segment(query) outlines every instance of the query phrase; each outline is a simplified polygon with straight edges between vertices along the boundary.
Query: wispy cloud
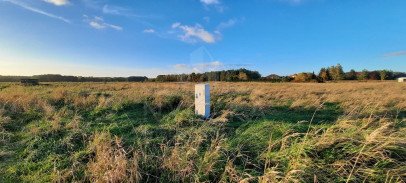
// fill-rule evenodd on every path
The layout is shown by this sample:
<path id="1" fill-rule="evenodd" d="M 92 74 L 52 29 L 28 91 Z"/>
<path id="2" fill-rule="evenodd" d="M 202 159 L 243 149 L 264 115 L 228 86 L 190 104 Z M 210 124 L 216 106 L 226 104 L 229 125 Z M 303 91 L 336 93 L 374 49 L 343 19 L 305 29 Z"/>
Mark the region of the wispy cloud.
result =
<path id="1" fill-rule="evenodd" d="M 285 2 L 293 4 L 299 4 L 304 2 L 308 0 L 280 0 L 278 1 Z"/>
<path id="2" fill-rule="evenodd" d="M 172 67 L 179 70 L 185 69 L 188 69 L 190 67 L 188 65 L 184 64 L 177 64 Z"/>
<path id="3" fill-rule="evenodd" d="M 203 63 L 193 64 L 202 68 L 206 68 L 219 67 L 224 66 L 224 64 L 218 61 L 214 61 L 214 62 Z"/>
<path id="4" fill-rule="evenodd" d="M 219 0 L 200 0 L 200 2 L 206 5 L 219 4 L 220 4 Z"/>
<path id="5" fill-rule="evenodd" d="M 179 22 L 174 23 L 172 24 L 172 28 L 176 28 L 180 26 L 182 24 Z"/>
<path id="6" fill-rule="evenodd" d="M 223 6 L 221 2 L 219 1 L 221 0 L 200 0 L 200 1 L 203 5 L 206 10 L 209 10 L 211 6 L 212 7 L 216 7 L 214 8 L 219 12 L 224 12 L 225 6 Z"/>
<path id="7" fill-rule="evenodd" d="M 218 60 L 215 60 L 212 56 L 210 52 L 203 46 L 201 46 L 191 53 L 190 54 L 190 63 L 188 64 L 182 63 L 174 65 L 172 65 L 173 69 L 175 69 L 176 73 L 187 73 L 196 72 L 198 73 L 211 71 L 215 71 L 231 69 L 252 66 L 252 64 L 232 63 L 224 63 Z"/>
<path id="8" fill-rule="evenodd" d="M 102 9 L 103 13 L 107 14 L 118 15 L 123 15 L 128 13 L 129 9 L 117 6 L 112 6 L 105 4 L 107 5 L 104 5 Z"/>
<path id="9" fill-rule="evenodd" d="M 156 31 L 153 29 L 146 29 L 145 28 L 144 33 L 154 33 Z"/>
<path id="10" fill-rule="evenodd" d="M 180 25 L 182 24 L 178 22 L 173 24 L 172 23 L 172 28 L 175 29 L 179 29 L 183 31 L 183 33 L 177 36 L 180 38 L 184 41 L 189 42 L 196 42 L 199 40 L 203 41 L 207 43 L 215 43 L 216 41 L 216 39 L 214 35 L 203 28 L 204 27 L 199 24 L 194 25 L 196 26 Z"/>
<path id="11" fill-rule="evenodd" d="M 102 11 L 105 14 L 107 14 L 121 16 L 131 17 L 140 18 L 146 18 L 151 17 L 153 16 L 148 16 L 138 15 L 134 13 L 133 13 L 131 9 L 119 6 L 116 6 L 108 5 L 107 4 L 103 6 Z"/>
<path id="12" fill-rule="evenodd" d="M 93 21 L 89 23 L 91 26 L 97 29 L 103 29 L 107 27 L 103 25 L 102 25 L 97 22 L 93 22 Z"/>
<path id="13" fill-rule="evenodd" d="M 200 73 L 210 71 L 222 70 L 221 69 L 224 65 L 224 64 L 218 61 L 213 61 L 215 62 L 208 62 L 192 64 L 177 64 L 172 67 L 178 71 L 178 72 L 185 73 L 192 73 L 190 72 Z"/>
<path id="14" fill-rule="evenodd" d="M 99 9 L 103 6 L 99 4 L 102 2 L 91 0 L 82 0 L 82 3 L 88 8 L 95 9 Z"/>
<path id="15" fill-rule="evenodd" d="M 3 0 L 1 1 L 9 2 L 13 4 L 21 7 L 27 10 L 40 14 L 56 19 L 61 20 L 67 23 L 71 23 L 71 21 L 63 17 L 52 14 L 36 8 L 30 6 L 24 3 L 18 1 L 12 0 Z"/>
<path id="16" fill-rule="evenodd" d="M 103 24 L 111 28 L 118 30 L 121 30 L 119 31 L 123 30 L 123 28 L 119 26 L 114 25 L 106 23 Z"/>
<path id="17" fill-rule="evenodd" d="M 105 20 L 101 17 L 95 16 L 94 19 L 99 21 L 103 21 Z"/>
<path id="18" fill-rule="evenodd" d="M 399 52 L 395 52 L 382 55 L 382 57 L 391 57 L 398 56 L 402 56 L 406 55 L 406 51 L 401 51 Z"/>
<path id="19" fill-rule="evenodd" d="M 254 65 L 252 64 L 231 64 L 225 63 L 218 61 L 214 61 L 212 62 L 195 63 L 189 64 L 177 64 L 172 66 L 176 71 L 176 73 L 193 73 L 191 72 L 199 73 L 212 71 L 216 71 L 230 69 L 234 69 L 244 67 L 249 67 Z"/>
<path id="20" fill-rule="evenodd" d="M 94 16 L 94 18 L 90 19 L 89 16 L 85 15 L 83 15 L 84 19 L 84 21 L 90 23 L 88 24 L 94 28 L 99 29 L 112 28 L 116 30 L 122 30 L 124 29 L 120 26 L 115 25 L 107 23 L 106 23 L 102 17 Z"/>
<path id="21" fill-rule="evenodd" d="M 234 26 L 237 22 L 238 21 L 235 17 L 234 19 L 231 19 L 225 22 L 221 22 L 217 27 L 217 30 L 220 31 L 227 28 Z"/>
<path id="22" fill-rule="evenodd" d="M 70 4 L 69 0 L 43 0 L 46 2 L 51 3 L 57 6 L 60 6 Z"/>

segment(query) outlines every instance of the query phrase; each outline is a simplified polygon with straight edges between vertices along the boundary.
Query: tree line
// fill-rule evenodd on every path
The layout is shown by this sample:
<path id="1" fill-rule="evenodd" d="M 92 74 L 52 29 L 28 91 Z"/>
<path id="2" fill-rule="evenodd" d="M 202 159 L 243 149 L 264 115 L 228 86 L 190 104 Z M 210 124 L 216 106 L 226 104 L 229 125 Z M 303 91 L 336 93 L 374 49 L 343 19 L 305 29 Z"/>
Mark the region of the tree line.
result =
<path id="1" fill-rule="evenodd" d="M 57 74 L 48 74 L 44 75 L 24 76 L 0 76 L 0 82 L 18 82 L 22 79 L 37 79 L 41 82 L 141 82 L 148 81 L 148 78 L 144 76 L 140 76 L 120 77 L 93 77 L 71 76 L 65 76 Z"/>
<path id="2" fill-rule="evenodd" d="M 148 81 L 157 82 L 195 82 L 218 81 L 234 82 L 241 81 L 256 81 L 279 82 L 323 82 L 345 80 L 392 80 L 401 77 L 406 77 L 406 73 L 394 72 L 390 70 L 381 70 L 369 71 L 365 69 L 359 72 L 352 69 L 348 72 L 343 72 L 343 67 L 339 64 L 333 66 L 321 68 L 318 74 L 311 72 L 304 72 L 288 76 L 280 76 L 273 74 L 262 78 L 261 75 L 258 71 L 253 71 L 245 69 L 214 71 L 202 73 L 180 74 L 159 75 L 155 78 L 150 79 L 144 76 L 116 77 L 93 77 L 71 76 L 65 76 L 57 74 L 36 75 L 31 77 L 27 76 L 0 76 L 0 82 L 18 82 L 22 79 L 37 79 L 41 82 L 144 82 Z"/>
<path id="3" fill-rule="evenodd" d="M 257 71 L 252 71 L 245 69 L 239 69 L 237 70 L 232 70 L 214 71 L 202 73 L 180 74 L 161 75 L 157 76 L 156 81 L 159 82 L 195 82 L 216 81 L 229 81 L 227 82 L 236 81 L 256 81 L 260 79 L 261 78 L 261 74 Z"/>
<path id="4" fill-rule="evenodd" d="M 321 68 L 318 74 L 310 73 L 301 73 L 294 77 L 291 81 L 302 82 L 324 82 L 328 81 L 351 80 L 392 80 L 398 77 L 404 77 L 405 75 L 404 73 L 396 72 L 389 70 L 381 70 L 369 71 L 365 69 L 360 72 L 356 72 L 353 68 L 348 72 L 343 72 L 343 67 L 339 64 L 325 68 Z"/>

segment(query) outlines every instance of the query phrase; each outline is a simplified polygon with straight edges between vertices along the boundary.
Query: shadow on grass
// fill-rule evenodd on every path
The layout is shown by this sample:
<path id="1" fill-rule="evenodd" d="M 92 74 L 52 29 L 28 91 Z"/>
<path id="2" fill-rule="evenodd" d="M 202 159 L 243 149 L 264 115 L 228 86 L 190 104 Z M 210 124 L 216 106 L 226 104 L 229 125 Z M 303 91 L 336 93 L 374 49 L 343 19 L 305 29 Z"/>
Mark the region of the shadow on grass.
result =
<path id="1" fill-rule="evenodd" d="M 288 106 L 276 107 L 272 107 L 265 109 L 261 109 L 242 107 L 237 107 L 235 111 L 236 115 L 229 120 L 228 127 L 228 132 L 231 137 L 229 143 L 231 149 L 236 149 L 240 148 L 245 152 L 255 159 L 268 147 L 269 139 L 272 135 L 272 141 L 280 140 L 282 138 L 287 135 L 298 133 L 302 134 L 307 132 L 314 113 L 316 113 L 312 122 L 311 129 L 318 129 L 327 127 L 333 124 L 343 112 L 340 108 L 338 103 L 326 103 L 320 109 L 312 108 L 305 108 L 301 107 L 292 109 Z M 295 138 L 301 138 L 300 134 Z"/>
<path id="2" fill-rule="evenodd" d="M 289 106 L 273 107 L 264 109 L 254 108 L 249 108 L 241 106 L 235 107 L 234 113 L 238 114 L 234 116 L 230 119 L 229 126 L 234 128 L 238 128 L 242 125 L 254 121 L 273 121 L 283 123 L 297 124 L 298 123 L 308 124 L 312 119 L 314 112 L 315 114 L 312 124 L 316 125 L 320 124 L 326 124 L 326 125 L 334 123 L 343 112 L 340 108 L 338 103 L 325 103 L 322 108 L 316 110 L 316 108 L 309 108 L 299 107 L 292 110 Z"/>

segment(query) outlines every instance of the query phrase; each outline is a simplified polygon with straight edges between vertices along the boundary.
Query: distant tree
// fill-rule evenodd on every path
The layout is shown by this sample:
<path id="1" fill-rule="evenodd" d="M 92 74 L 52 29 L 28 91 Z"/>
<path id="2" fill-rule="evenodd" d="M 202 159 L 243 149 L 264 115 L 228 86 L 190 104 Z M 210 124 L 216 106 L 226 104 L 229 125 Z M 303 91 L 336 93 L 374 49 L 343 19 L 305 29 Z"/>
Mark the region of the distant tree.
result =
<path id="1" fill-rule="evenodd" d="M 380 75 L 378 71 L 371 71 L 370 73 L 369 71 L 368 78 L 370 80 L 379 80 L 380 79 Z"/>
<path id="2" fill-rule="evenodd" d="M 225 71 L 221 71 L 220 74 L 220 81 L 226 81 L 226 72 Z"/>
<path id="3" fill-rule="evenodd" d="M 290 82 L 291 80 L 291 78 L 287 76 L 283 77 L 282 77 L 281 81 L 284 82 Z"/>
<path id="4" fill-rule="evenodd" d="M 368 80 L 369 76 L 369 71 L 365 69 L 363 70 L 362 71 L 358 77 L 359 80 Z"/>
<path id="5" fill-rule="evenodd" d="M 191 73 L 188 78 L 188 81 L 193 82 L 197 82 L 201 79 L 199 77 L 196 73 Z"/>
<path id="6" fill-rule="evenodd" d="M 250 78 L 251 76 L 250 80 L 257 80 L 261 78 L 261 74 L 257 71 L 251 71 L 251 72 L 250 76 L 251 74 Z"/>
<path id="7" fill-rule="evenodd" d="M 294 81 L 297 82 L 305 82 L 316 81 L 315 78 L 316 80 L 316 75 L 315 77 L 314 73 L 300 73 L 295 77 Z"/>
<path id="8" fill-rule="evenodd" d="M 220 72 L 213 71 L 211 72 L 206 73 L 207 77 L 207 80 L 210 81 L 220 81 Z"/>
<path id="9" fill-rule="evenodd" d="M 143 82 L 148 80 L 148 78 L 144 76 L 145 77 L 135 76 L 131 76 L 127 78 L 127 81 L 132 82 Z M 124 80 L 125 82 L 125 78 L 121 78 L 123 79 L 120 79 L 120 81 Z"/>
<path id="10" fill-rule="evenodd" d="M 387 70 L 387 80 L 393 80 L 394 78 L 394 72 L 391 70 Z"/>
<path id="11" fill-rule="evenodd" d="M 199 74 L 198 73 L 197 78 L 199 82 L 203 82 L 207 81 L 207 75 L 205 74 Z"/>
<path id="12" fill-rule="evenodd" d="M 393 71 L 387 70 L 382 70 L 378 73 L 380 74 L 380 79 L 383 80 L 389 80 L 393 79 Z"/>
<path id="13" fill-rule="evenodd" d="M 336 81 L 339 80 L 343 80 L 345 75 L 342 67 L 340 64 L 335 65 L 337 66 L 332 66 L 328 68 L 329 74 L 330 74 L 332 79 Z"/>
<path id="14" fill-rule="evenodd" d="M 353 69 L 351 69 L 350 72 L 347 73 L 346 78 L 348 80 L 356 80 L 357 78 L 357 74 L 355 70 Z"/>
<path id="15" fill-rule="evenodd" d="M 236 81 L 238 77 L 237 74 L 238 73 L 234 70 L 230 70 L 226 71 L 226 81 Z"/>
<path id="16" fill-rule="evenodd" d="M 319 73 L 318 76 L 319 80 L 322 82 L 324 82 L 330 80 L 330 75 L 327 69 L 325 68 L 321 68 Z"/>
<path id="17" fill-rule="evenodd" d="M 239 80 L 242 81 L 247 81 L 248 79 L 248 77 L 246 73 L 244 72 L 239 72 L 238 77 Z"/>
<path id="18" fill-rule="evenodd" d="M 387 79 L 387 74 L 386 70 L 382 70 L 378 73 L 380 74 L 380 78 L 382 81 Z"/>

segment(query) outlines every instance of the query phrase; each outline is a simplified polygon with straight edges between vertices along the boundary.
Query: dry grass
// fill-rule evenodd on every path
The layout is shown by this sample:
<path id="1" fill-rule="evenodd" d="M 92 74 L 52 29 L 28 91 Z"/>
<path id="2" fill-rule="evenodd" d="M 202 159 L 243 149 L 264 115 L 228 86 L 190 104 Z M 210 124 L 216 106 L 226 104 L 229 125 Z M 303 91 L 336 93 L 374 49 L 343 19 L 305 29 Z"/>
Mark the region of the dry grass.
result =
<path id="1" fill-rule="evenodd" d="M 317 83 L 261 83 L 257 82 L 237 83 L 211 83 L 213 113 L 210 119 L 203 121 L 193 115 L 193 97 L 194 83 L 50 83 L 46 85 L 26 87 L 10 83 L 0 93 L 0 136 L 1 152 L 15 151 L 20 153 L 15 160 L 21 164 L 0 164 L 0 174 L 10 175 L 10 180 L 34 181 L 37 177 L 44 181 L 99 182 L 337 182 L 404 182 L 406 178 L 406 130 L 405 123 L 406 105 L 405 84 L 393 82 Z M 334 120 L 330 123 L 314 122 L 311 116 L 316 109 L 313 117 L 320 115 L 331 115 Z M 334 107 L 331 111 L 339 111 L 337 116 L 325 112 L 329 104 Z M 53 162 L 52 166 L 42 165 L 41 161 Z M 46 168 L 38 170 L 37 166 Z"/>
<path id="2" fill-rule="evenodd" d="M 134 155 L 132 161 L 127 160 L 126 156 L 127 154 L 121 145 L 121 139 L 116 137 L 112 141 L 110 134 L 106 132 L 102 132 L 100 133 L 96 133 L 90 147 L 95 155 L 92 159 L 88 164 L 89 179 L 93 182 L 107 182 L 111 183 L 128 182 L 139 182 L 141 178 L 138 169 L 138 157 L 136 153 Z"/>
<path id="3" fill-rule="evenodd" d="M 282 105 L 287 101 L 294 101 L 291 105 L 292 109 L 299 106 L 309 108 L 318 106 L 322 103 L 334 102 L 339 103 L 346 112 L 350 112 L 354 107 L 379 106 L 381 113 L 390 108 L 402 109 L 406 107 L 406 96 L 402 93 L 406 88 L 403 83 L 387 82 L 334 83 L 321 84 L 315 83 L 218 83 L 212 83 L 212 95 L 221 95 L 233 93 L 240 93 L 247 94 L 233 98 L 228 98 L 230 103 L 239 103 L 262 107 L 267 106 Z M 86 83 L 64 84 L 54 84 L 53 82 L 51 87 L 43 86 L 33 87 L 29 88 L 17 85 L 3 89 L 0 96 L 0 101 L 3 106 L 7 107 L 16 112 L 26 111 L 32 109 L 38 109 L 45 113 L 52 113 L 53 110 L 49 103 L 60 103 L 64 104 L 73 103 L 76 109 L 98 107 L 110 107 L 117 103 L 121 103 L 125 100 L 137 102 L 149 97 L 154 97 L 154 104 L 161 108 L 164 104 L 167 96 L 179 95 L 179 93 L 187 94 L 181 96 L 185 106 L 189 106 L 193 105 L 193 99 L 191 96 L 194 89 L 194 83 L 188 83 L 179 84 L 171 83 L 114 83 L 104 84 Z M 113 98 L 97 97 L 95 93 L 110 94 Z"/>

